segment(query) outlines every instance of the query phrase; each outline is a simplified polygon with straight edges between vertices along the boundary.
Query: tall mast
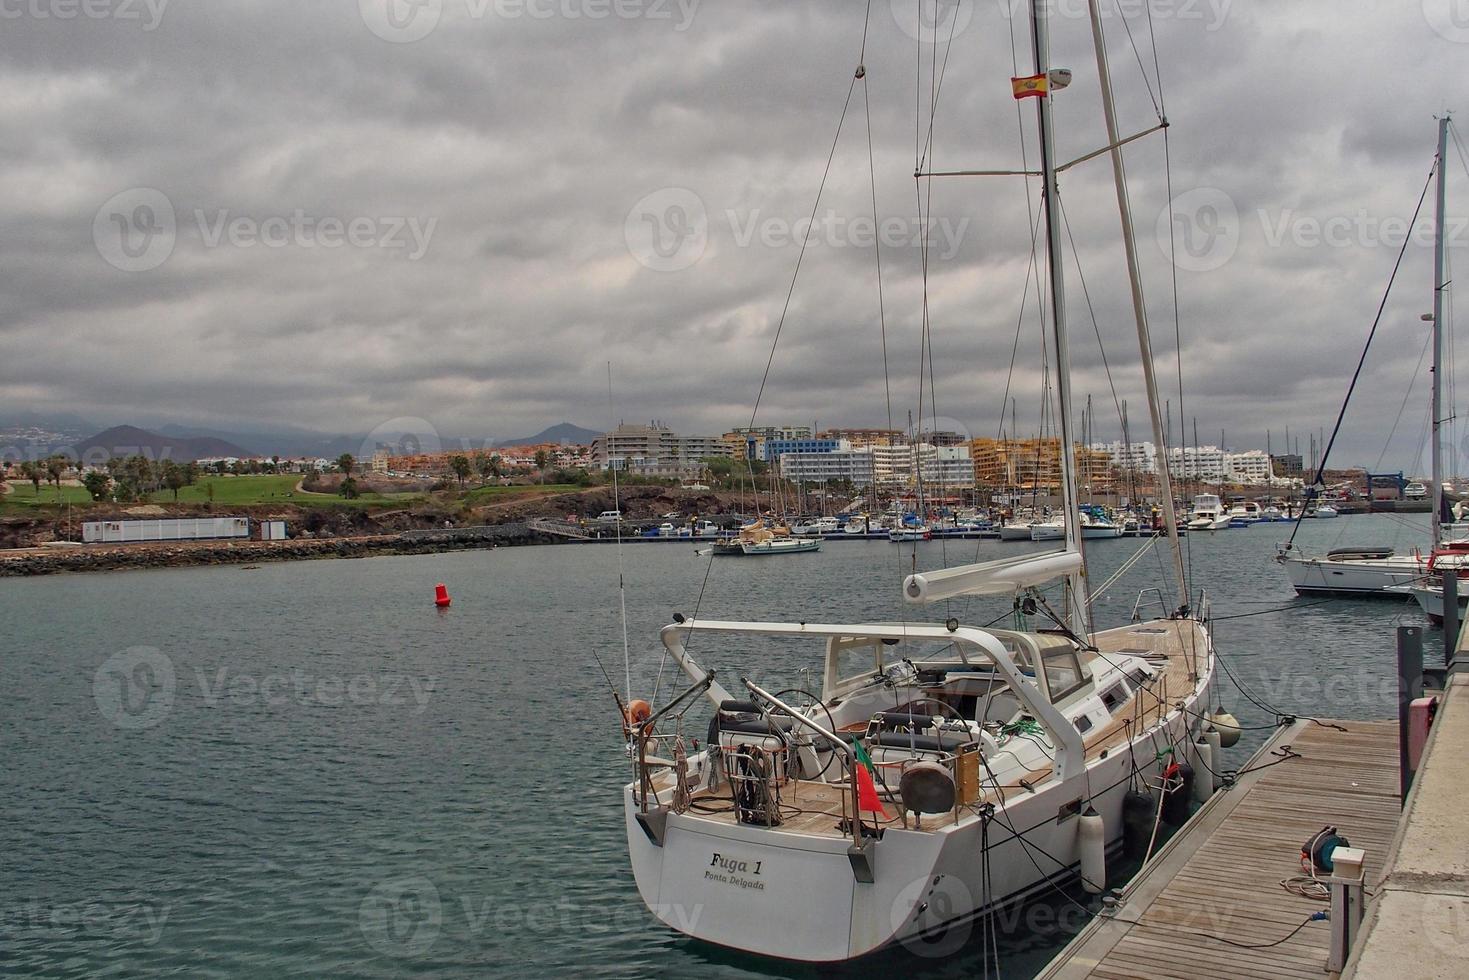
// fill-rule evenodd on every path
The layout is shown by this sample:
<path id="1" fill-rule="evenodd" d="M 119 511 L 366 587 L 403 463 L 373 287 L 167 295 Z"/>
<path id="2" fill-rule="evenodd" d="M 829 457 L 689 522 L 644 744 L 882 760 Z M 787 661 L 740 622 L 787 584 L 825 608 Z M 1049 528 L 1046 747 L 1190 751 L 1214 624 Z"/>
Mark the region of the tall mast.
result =
<path id="1" fill-rule="evenodd" d="M 1078 553 L 1082 550 L 1072 426 L 1069 349 L 1067 340 L 1063 256 L 1059 225 L 1051 94 L 1048 90 L 1036 100 L 1041 149 L 1044 207 L 1052 308 L 1053 333 L 1056 353 L 1059 432 L 1061 443 L 1062 511 L 1065 528 L 1065 551 Z M 1032 0 L 1031 11 L 1033 38 L 1034 72 L 1049 79 L 1051 69 L 1047 17 L 1048 0 Z M 1090 619 L 1084 569 L 1068 576 L 1068 617 L 1072 631 L 1082 636 L 1090 634 Z"/>
<path id="2" fill-rule="evenodd" d="M 1178 533 L 1171 476 L 1168 465 L 1167 430 L 1159 408 L 1159 399 L 1145 301 L 1143 296 L 1133 223 L 1127 191 L 1108 62 L 1105 49 L 1097 0 L 1088 0 L 1096 58 L 1116 194 L 1121 222 L 1135 319 L 1153 435 L 1162 464 L 1159 468 L 1159 495 L 1161 499 L 1164 524 L 1170 541 L 1181 611 L 1188 609 L 1190 595 L 1183 552 Z"/>
<path id="3" fill-rule="evenodd" d="M 1445 216 L 1445 185 L 1447 134 L 1450 117 L 1446 113 L 1439 121 L 1439 135 L 1436 166 L 1437 170 L 1434 265 L 1432 400 L 1431 408 L 1432 430 L 1431 455 L 1432 500 L 1431 541 L 1434 548 L 1440 543 L 1443 496 L 1440 428 L 1443 417 L 1442 406 L 1442 324 L 1445 265 L 1443 229 Z"/>

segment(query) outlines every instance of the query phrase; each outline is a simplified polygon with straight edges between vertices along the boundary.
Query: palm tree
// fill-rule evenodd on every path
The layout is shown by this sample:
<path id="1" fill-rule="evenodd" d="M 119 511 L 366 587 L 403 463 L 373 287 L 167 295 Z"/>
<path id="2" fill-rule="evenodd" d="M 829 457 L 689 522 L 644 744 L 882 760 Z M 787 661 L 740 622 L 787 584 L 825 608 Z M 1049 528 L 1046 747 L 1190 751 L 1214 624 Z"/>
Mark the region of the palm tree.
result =
<path id="1" fill-rule="evenodd" d="M 348 477 L 350 477 L 355 466 L 355 460 L 351 454 L 347 453 L 343 453 L 338 458 L 336 462 L 338 469 Z"/>
<path id="2" fill-rule="evenodd" d="M 466 478 L 468 477 L 471 471 L 471 467 L 469 459 L 462 454 L 457 454 L 450 458 L 450 467 L 462 488 Z"/>
<path id="3" fill-rule="evenodd" d="M 177 503 L 180 488 L 187 484 L 186 471 L 171 460 L 165 460 L 162 465 L 162 475 L 164 485 L 173 492 L 174 503 Z"/>
<path id="4" fill-rule="evenodd" d="M 37 497 L 39 494 L 39 488 L 42 478 L 42 469 L 35 461 L 29 460 L 24 460 L 20 466 L 21 476 L 33 484 L 33 492 Z"/>
<path id="5" fill-rule="evenodd" d="M 49 481 L 55 485 L 57 494 L 57 502 L 61 502 L 60 480 L 62 475 L 69 464 L 69 460 L 65 456 L 54 455 L 45 460 L 45 472 Z"/>

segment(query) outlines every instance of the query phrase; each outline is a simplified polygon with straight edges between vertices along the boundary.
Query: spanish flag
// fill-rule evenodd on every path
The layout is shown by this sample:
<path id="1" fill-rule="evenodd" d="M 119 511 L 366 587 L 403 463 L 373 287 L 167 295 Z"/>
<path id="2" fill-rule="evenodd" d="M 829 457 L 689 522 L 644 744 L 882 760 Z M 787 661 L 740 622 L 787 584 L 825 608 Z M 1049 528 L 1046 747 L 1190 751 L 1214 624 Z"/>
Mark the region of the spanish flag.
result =
<path id="1" fill-rule="evenodd" d="M 1014 98 L 1019 99 L 1045 96 L 1049 90 L 1049 81 L 1047 75 L 1043 73 L 1031 76 L 1012 78 L 1012 87 Z"/>

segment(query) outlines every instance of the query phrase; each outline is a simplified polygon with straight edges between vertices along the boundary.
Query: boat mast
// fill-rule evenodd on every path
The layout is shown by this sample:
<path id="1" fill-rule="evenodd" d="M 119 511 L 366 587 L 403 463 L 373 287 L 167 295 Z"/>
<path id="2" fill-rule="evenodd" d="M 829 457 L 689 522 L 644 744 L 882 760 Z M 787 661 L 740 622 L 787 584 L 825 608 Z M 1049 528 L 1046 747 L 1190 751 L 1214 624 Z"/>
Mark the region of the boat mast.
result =
<path id="1" fill-rule="evenodd" d="M 1190 595 L 1183 552 L 1178 532 L 1171 478 L 1168 465 L 1167 432 L 1159 407 L 1159 399 L 1145 303 L 1142 289 L 1133 222 L 1127 190 L 1108 61 L 1105 49 L 1097 0 L 1088 0 L 1092 31 L 1116 194 L 1121 222 L 1132 300 L 1153 434 L 1160 461 L 1158 483 L 1164 522 L 1170 542 L 1180 599 L 1179 612 L 1187 612 Z"/>
<path id="2" fill-rule="evenodd" d="M 1441 403 L 1442 347 L 1442 325 L 1445 260 L 1443 231 L 1445 214 L 1445 184 L 1447 133 L 1450 118 L 1447 112 L 1439 121 L 1439 133 L 1436 165 L 1437 169 L 1434 266 L 1432 395 L 1431 413 L 1432 425 L 1431 459 L 1432 493 L 1431 544 L 1436 548 L 1440 544 L 1443 494 L 1440 429 L 1443 416 Z"/>
<path id="3" fill-rule="evenodd" d="M 1083 553 L 1076 482 L 1076 463 L 1072 435 L 1072 415 L 1069 353 L 1066 330 L 1063 255 L 1059 224 L 1051 97 L 1049 90 L 1036 98 L 1042 161 L 1044 209 L 1057 372 L 1057 389 L 1061 458 L 1062 510 L 1065 528 L 1065 552 Z M 1047 17 L 1048 0 L 1031 0 L 1031 12 L 1033 39 L 1034 73 L 1049 80 L 1051 71 Z M 1070 628 L 1079 636 L 1090 635 L 1090 620 L 1083 562 L 1082 569 L 1068 576 L 1067 616 Z"/>

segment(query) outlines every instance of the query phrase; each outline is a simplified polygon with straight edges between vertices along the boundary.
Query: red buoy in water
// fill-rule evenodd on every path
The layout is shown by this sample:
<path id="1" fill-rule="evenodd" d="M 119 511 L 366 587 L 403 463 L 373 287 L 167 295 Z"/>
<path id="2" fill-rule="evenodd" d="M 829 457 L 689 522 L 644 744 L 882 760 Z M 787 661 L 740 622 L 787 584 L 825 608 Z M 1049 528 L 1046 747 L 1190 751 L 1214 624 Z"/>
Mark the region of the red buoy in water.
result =
<path id="1" fill-rule="evenodd" d="M 435 598 L 434 603 L 437 608 L 446 608 L 450 606 L 451 600 L 446 587 L 445 583 L 438 583 L 435 588 Z"/>

